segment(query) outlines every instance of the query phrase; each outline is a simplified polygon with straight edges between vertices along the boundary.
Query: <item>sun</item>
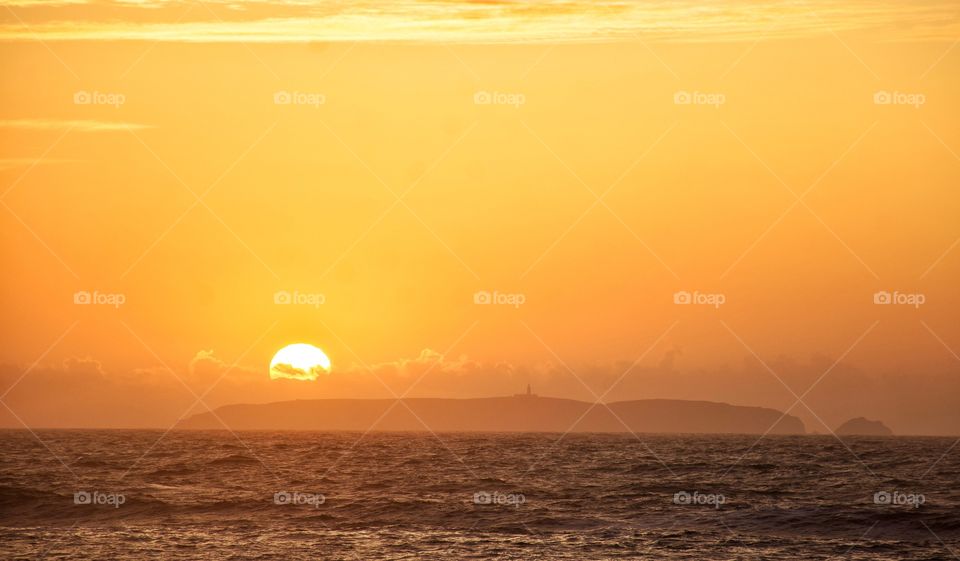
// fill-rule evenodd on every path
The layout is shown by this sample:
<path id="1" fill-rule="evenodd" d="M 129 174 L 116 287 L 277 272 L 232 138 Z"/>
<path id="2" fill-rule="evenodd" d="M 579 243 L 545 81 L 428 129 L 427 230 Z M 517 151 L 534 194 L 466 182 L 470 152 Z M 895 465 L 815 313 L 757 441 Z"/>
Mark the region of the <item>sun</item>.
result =
<path id="1" fill-rule="evenodd" d="M 303 342 L 286 346 L 278 351 L 274 356 L 270 364 L 269 374 L 271 379 L 288 379 L 310 381 L 316 380 L 322 374 L 329 374 L 331 362 L 327 355 L 317 347 Z"/>

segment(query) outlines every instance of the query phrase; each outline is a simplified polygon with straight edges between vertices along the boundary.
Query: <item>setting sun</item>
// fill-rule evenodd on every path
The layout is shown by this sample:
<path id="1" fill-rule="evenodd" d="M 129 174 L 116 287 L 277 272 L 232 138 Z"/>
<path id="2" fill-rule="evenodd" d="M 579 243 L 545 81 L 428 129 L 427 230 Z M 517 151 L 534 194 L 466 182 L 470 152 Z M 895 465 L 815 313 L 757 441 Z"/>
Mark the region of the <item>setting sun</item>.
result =
<path id="1" fill-rule="evenodd" d="M 274 356 L 270 365 L 270 379 L 316 380 L 319 375 L 329 373 L 331 363 L 329 358 L 322 350 L 310 344 L 300 343 L 289 345 L 279 350 Z"/>

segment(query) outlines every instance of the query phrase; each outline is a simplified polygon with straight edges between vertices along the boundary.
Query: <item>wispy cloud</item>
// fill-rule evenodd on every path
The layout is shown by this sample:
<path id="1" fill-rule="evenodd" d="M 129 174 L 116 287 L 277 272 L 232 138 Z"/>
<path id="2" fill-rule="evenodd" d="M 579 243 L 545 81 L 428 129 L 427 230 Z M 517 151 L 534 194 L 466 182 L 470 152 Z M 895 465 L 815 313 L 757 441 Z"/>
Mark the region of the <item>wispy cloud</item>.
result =
<path id="1" fill-rule="evenodd" d="M 110 121 L 80 120 L 36 119 L 15 119 L 13 120 L 0 120 L 0 129 L 12 129 L 46 131 L 55 131 L 68 130 L 80 132 L 102 132 L 136 130 L 155 128 L 151 125 Z"/>
<path id="2" fill-rule="evenodd" d="M 50 40 L 138 40 L 191 42 L 229 42 L 390 41 L 488 43 L 549 41 L 554 42 L 635 40 L 639 36 L 650 41 L 731 41 L 806 36 L 856 30 L 872 33 L 879 40 L 955 40 L 960 28 L 955 1 L 937 0 L 923 3 L 866 1 L 842 4 L 825 0 L 798 2 L 779 0 L 705 3 L 691 0 L 661 1 L 602 0 L 576 3 L 562 0 L 535 3 L 413 0 L 391 2 L 368 0 L 344 3 L 319 3 L 297 0 L 206 0 L 203 9 L 184 10 L 192 3 L 181 0 L 108 0 L 96 3 L 79 0 L 7 0 L 0 3 L 16 11 L 5 14 L 0 27 L 0 41 Z"/>

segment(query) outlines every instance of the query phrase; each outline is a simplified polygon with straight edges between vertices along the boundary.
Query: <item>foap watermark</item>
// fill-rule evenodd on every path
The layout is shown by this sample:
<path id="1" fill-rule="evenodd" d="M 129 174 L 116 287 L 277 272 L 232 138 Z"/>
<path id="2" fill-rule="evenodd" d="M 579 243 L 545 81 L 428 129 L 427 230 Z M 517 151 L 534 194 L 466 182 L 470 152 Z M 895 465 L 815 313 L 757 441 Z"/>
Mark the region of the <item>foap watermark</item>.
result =
<path id="1" fill-rule="evenodd" d="M 121 293 L 102 293 L 98 291 L 88 292 L 90 291 L 78 291 L 73 294 L 73 302 L 77 305 L 110 305 L 118 308 L 125 303 L 126 299 L 125 294 Z"/>
<path id="2" fill-rule="evenodd" d="M 697 91 L 689 92 L 684 90 L 680 90 L 674 93 L 673 100 L 676 105 L 703 105 L 712 106 L 717 109 L 726 102 L 726 96 L 718 92 L 701 92 Z"/>
<path id="3" fill-rule="evenodd" d="M 875 505 L 894 506 L 908 506 L 914 508 L 918 508 L 926 502 L 925 495 L 921 494 L 908 493 L 904 493 L 897 491 L 890 492 L 884 491 L 879 491 L 873 494 L 873 501 Z"/>
<path id="4" fill-rule="evenodd" d="M 673 294 L 673 303 L 679 305 L 710 305 L 718 308 L 726 302 L 726 298 L 724 294 L 720 293 L 702 293 L 698 291 L 691 292 L 687 291 L 678 291 Z"/>
<path id="5" fill-rule="evenodd" d="M 478 91 L 473 94 L 474 103 L 477 105 L 503 105 L 518 108 L 526 103 L 526 98 L 524 94 L 516 92 Z"/>
<path id="6" fill-rule="evenodd" d="M 274 93 L 273 98 L 274 104 L 279 105 L 295 105 L 310 106 L 317 108 L 326 103 L 326 95 L 315 92 L 305 92 L 280 90 Z"/>
<path id="7" fill-rule="evenodd" d="M 874 304 L 881 305 L 909 305 L 918 308 L 925 303 L 926 299 L 924 293 L 902 293 L 898 291 L 889 292 L 887 291 L 879 291 L 873 294 Z"/>
<path id="8" fill-rule="evenodd" d="M 873 100 L 875 105 L 902 105 L 911 106 L 916 109 L 925 104 L 926 98 L 925 94 L 919 93 L 909 93 L 905 92 L 880 90 L 873 94 Z"/>
<path id="9" fill-rule="evenodd" d="M 292 291 L 281 290 L 274 293 L 273 298 L 274 303 L 278 305 L 305 305 L 317 308 L 321 305 L 325 304 L 325 295 L 321 293 L 313 293 L 301 292 L 296 290 Z"/>
<path id="10" fill-rule="evenodd" d="M 79 105 L 102 105 L 111 106 L 118 108 L 125 103 L 126 97 L 124 94 L 112 92 L 105 92 L 80 90 L 74 93 L 73 98 L 74 104 Z"/>
<path id="11" fill-rule="evenodd" d="M 118 508 L 127 501 L 123 493 L 92 491 L 76 491 L 74 494 L 74 505 L 106 505 Z"/>
<path id="12" fill-rule="evenodd" d="M 498 291 L 489 291 L 481 290 L 473 294 L 473 303 L 479 305 L 509 305 L 518 308 L 525 303 L 526 299 L 525 295 L 521 293 L 502 293 Z"/>
<path id="13" fill-rule="evenodd" d="M 504 505 L 518 507 L 526 502 L 525 496 L 521 493 L 504 493 L 496 491 L 491 492 L 485 491 L 480 491 L 473 494 L 473 502 L 477 505 Z"/>
<path id="14" fill-rule="evenodd" d="M 673 503 L 677 505 L 707 505 L 712 506 L 717 510 L 722 505 L 726 503 L 725 495 L 712 493 L 701 493 L 698 491 L 691 492 L 685 491 L 679 491 L 673 495 Z"/>
<path id="15" fill-rule="evenodd" d="M 325 503 L 325 497 L 323 494 L 315 493 L 281 491 L 274 493 L 273 503 L 277 505 L 303 505 L 312 506 L 316 508 Z"/>

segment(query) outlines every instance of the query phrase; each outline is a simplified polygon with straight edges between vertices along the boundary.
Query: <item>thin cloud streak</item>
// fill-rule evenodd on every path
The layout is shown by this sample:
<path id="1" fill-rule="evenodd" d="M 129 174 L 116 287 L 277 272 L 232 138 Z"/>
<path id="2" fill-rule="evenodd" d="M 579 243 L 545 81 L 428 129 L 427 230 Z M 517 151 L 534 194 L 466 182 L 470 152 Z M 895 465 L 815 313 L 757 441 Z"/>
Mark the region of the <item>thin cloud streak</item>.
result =
<path id="1" fill-rule="evenodd" d="M 153 125 L 108 121 L 80 120 L 34 119 L 16 119 L 12 120 L 0 120 L 0 129 L 13 129 L 43 131 L 71 130 L 79 132 L 101 132 L 126 131 L 130 129 L 139 130 L 155 128 Z"/>
<path id="2" fill-rule="evenodd" d="M 389 3 L 370 0 L 328 6 L 296 1 L 235 1 L 212 0 L 209 4 L 218 8 L 214 20 L 201 11 L 191 20 L 182 20 L 184 2 L 161 0 L 94 2 L 15 0 L 1 3 L 10 10 L 15 8 L 17 19 L 0 24 L 0 41 L 88 41 L 248 42 L 373 41 L 483 43 L 634 41 L 639 34 L 647 41 L 706 42 L 806 37 L 854 31 L 874 32 L 881 41 L 918 40 L 955 41 L 960 25 L 954 5 L 945 1 L 920 7 L 906 1 L 896 4 L 873 2 L 845 8 L 822 0 L 802 3 L 778 1 L 711 6 L 691 1 L 669 2 L 615 2 L 610 0 L 579 4 L 557 1 L 537 4 L 412 1 Z"/>

